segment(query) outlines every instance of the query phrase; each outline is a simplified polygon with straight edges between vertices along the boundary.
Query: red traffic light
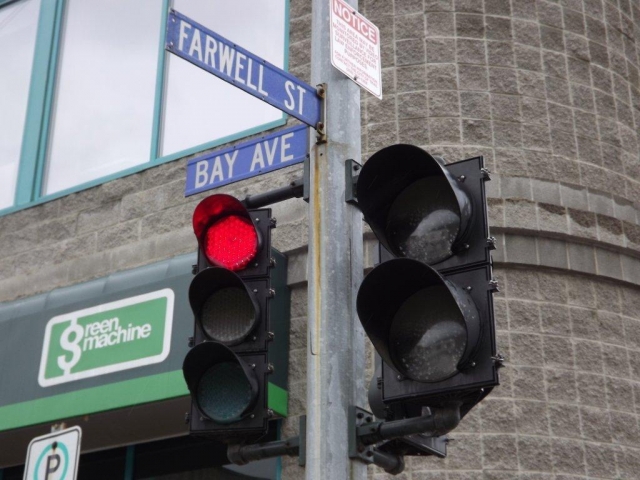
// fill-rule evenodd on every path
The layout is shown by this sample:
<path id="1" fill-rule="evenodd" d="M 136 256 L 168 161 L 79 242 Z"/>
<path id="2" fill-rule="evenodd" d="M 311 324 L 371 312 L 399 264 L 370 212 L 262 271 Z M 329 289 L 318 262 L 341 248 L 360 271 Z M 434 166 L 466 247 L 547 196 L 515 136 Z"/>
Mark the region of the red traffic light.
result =
<path id="1" fill-rule="evenodd" d="M 203 253 L 211 264 L 234 271 L 242 270 L 255 258 L 260 248 L 261 240 L 248 212 L 237 198 L 223 194 L 216 194 L 208 197 L 201 201 L 196 208 L 193 215 L 193 228 Z"/>

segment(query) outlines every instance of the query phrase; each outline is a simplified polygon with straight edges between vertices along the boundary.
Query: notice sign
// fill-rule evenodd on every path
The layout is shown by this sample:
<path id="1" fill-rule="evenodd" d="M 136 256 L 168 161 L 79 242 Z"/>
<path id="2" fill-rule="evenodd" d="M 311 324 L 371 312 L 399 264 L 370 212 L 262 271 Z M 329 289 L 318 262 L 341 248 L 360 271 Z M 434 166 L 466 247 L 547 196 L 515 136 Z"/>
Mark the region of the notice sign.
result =
<path id="1" fill-rule="evenodd" d="M 379 29 L 343 0 L 331 0 L 330 28 L 331 48 L 331 62 L 333 66 L 353 80 L 362 87 L 377 97 L 382 98 L 381 62 Z"/>

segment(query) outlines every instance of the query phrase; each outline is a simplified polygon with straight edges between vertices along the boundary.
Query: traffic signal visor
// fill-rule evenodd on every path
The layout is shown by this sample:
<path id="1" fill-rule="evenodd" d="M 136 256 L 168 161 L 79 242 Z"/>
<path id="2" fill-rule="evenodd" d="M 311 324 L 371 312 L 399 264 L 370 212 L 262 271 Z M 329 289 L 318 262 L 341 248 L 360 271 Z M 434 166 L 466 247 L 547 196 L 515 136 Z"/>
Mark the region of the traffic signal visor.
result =
<path id="1" fill-rule="evenodd" d="M 455 250 L 464 244 L 472 213 L 471 201 L 458 184 L 458 180 L 433 157 L 425 151 L 413 145 L 399 144 L 387 147 L 377 152 L 364 164 L 358 178 L 357 187 L 358 204 L 369 224 L 379 240 L 394 256 L 413 258 L 430 265 L 436 264 L 452 256 Z"/>

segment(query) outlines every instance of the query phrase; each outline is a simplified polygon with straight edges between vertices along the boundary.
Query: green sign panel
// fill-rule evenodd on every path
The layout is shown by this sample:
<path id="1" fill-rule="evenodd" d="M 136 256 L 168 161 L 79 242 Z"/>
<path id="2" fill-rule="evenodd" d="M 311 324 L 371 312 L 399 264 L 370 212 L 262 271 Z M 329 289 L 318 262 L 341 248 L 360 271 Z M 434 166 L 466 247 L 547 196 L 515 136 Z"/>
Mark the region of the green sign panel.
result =
<path id="1" fill-rule="evenodd" d="M 46 326 L 39 371 L 38 382 L 42 388 L 161 362 L 169 356 L 174 306 L 174 294 L 171 289 L 165 288 L 157 291 L 56 316 L 50 319 Z"/>

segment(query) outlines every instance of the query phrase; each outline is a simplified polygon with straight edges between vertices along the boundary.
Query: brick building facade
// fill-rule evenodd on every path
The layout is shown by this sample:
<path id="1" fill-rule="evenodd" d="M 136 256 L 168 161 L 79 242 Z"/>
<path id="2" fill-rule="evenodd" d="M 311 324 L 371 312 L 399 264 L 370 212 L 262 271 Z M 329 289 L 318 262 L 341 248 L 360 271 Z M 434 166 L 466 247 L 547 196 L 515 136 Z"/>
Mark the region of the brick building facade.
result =
<path id="1" fill-rule="evenodd" d="M 499 350 L 507 359 L 499 387 L 466 417 L 452 435 L 448 459 L 410 458 L 402 480 L 558 480 L 598 478 L 631 480 L 640 477 L 640 0 L 360 0 L 359 10 L 382 30 L 383 100 L 362 93 L 362 159 L 392 143 L 412 143 L 451 162 L 481 154 L 493 174 L 488 189 L 491 232 L 498 240 L 493 269 L 502 289 L 495 297 Z M 196 250 L 190 223 L 192 210 L 202 196 L 183 198 L 185 158 L 183 158 L 0 217 L 0 302 L 9 302 Z M 292 289 L 289 420 L 285 424 L 285 435 L 296 431 L 297 417 L 306 411 L 306 282 L 307 206 L 299 199 L 273 206 L 278 222 L 272 244 L 290 257 L 289 282 Z M 311 4 L 308 0 L 290 0 L 289 71 L 302 79 L 309 79 Z M 219 189 L 238 197 L 287 184 L 302 173 L 298 167 Z M 283 459 L 283 479 L 303 478 L 303 472 L 293 459 Z M 366 251 L 373 251 L 374 237 L 366 233 Z M 378 480 L 387 476 L 372 468 L 369 475 Z"/>

